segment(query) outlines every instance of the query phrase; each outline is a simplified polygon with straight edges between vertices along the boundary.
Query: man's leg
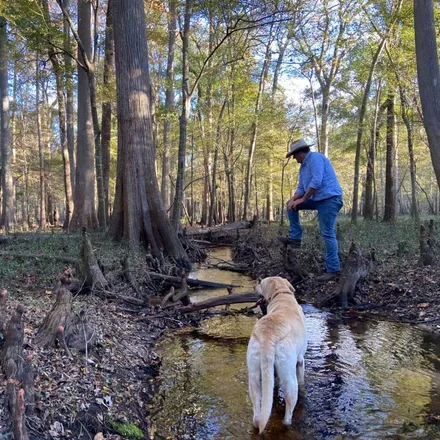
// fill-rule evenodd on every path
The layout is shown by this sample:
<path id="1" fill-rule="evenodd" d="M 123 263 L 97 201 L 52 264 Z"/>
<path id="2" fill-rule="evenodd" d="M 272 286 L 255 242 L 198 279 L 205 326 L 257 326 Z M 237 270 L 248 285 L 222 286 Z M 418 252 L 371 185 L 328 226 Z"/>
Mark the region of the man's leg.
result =
<path id="1" fill-rule="evenodd" d="M 287 213 L 290 225 L 289 238 L 300 241 L 302 237 L 302 228 L 300 222 L 299 210 L 312 210 L 317 209 L 315 202 L 311 200 L 307 200 L 307 201 L 297 206 L 297 210 L 293 210 L 287 209 Z"/>
<path id="2" fill-rule="evenodd" d="M 321 235 L 324 239 L 326 250 L 326 255 L 325 259 L 326 269 L 328 273 L 340 272 L 340 264 L 338 254 L 338 243 L 336 237 L 336 219 L 339 212 L 343 205 L 341 198 L 332 198 L 324 201 L 318 202 L 318 217 Z"/>

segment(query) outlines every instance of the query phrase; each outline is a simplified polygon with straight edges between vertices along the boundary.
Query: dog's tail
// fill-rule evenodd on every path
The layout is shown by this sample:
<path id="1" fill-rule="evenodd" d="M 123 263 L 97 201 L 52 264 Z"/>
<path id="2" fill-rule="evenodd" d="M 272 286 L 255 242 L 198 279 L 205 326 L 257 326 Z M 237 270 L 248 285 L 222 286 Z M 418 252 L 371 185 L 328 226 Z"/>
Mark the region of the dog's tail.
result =
<path id="1" fill-rule="evenodd" d="M 262 386 L 261 406 L 261 410 L 259 422 L 259 433 L 261 434 L 265 428 L 271 413 L 273 402 L 274 376 L 275 352 L 275 346 L 272 344 L 264 344 L 261 349 L 261 355 L 260 362 Z"/>

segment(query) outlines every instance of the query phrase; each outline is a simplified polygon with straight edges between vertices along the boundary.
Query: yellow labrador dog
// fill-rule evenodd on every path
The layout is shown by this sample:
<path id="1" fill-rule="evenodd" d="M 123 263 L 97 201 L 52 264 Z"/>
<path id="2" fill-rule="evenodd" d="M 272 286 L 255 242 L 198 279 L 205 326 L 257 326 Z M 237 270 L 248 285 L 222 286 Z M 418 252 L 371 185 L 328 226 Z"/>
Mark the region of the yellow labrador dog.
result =
<path id="1" fill-rule="evenodd" d="M 256 292 L 262 294 L 267 304 L 267 314 L 256 322 L 253 328 L 247 351 L 247 362 L 249 378 L 249 393 L 253 406 L 253 425 L 262 433 L 269 419 L 273 402 L 274 376 L 275 369 L 279 380 L 279 385 L 283 392 L 286 406 L 283 424 L 291 425 L 293 411 L 298 399 L 298 386 L 302 386 L 304 382 L 304 357 L 307 346 L 307 337 L 304 314 L 294 295 L 295 289 L 286 279 L 279 277 L 266 277 L 256 288 Z"/>

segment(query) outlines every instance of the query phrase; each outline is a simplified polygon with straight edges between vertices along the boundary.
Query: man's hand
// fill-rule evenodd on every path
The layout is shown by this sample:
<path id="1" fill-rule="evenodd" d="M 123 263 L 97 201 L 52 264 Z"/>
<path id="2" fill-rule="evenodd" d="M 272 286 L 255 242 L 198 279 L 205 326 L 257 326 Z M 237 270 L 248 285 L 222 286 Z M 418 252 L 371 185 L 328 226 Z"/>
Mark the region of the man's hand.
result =
<path id="1" fill-rule="evenodd" d="M 286 206 L 288 210 L 295 210 L 298 205 L 304 202 L 302 197 L 297 198 L 293 197 L 287 202 Z"/>
<path id="2" fill-rule="evenodd" d="M 291 210 L 296 210 L 298 205 L 302 204 L 304 202 L 303 198 L 300 198 L 293 201 Z"/>

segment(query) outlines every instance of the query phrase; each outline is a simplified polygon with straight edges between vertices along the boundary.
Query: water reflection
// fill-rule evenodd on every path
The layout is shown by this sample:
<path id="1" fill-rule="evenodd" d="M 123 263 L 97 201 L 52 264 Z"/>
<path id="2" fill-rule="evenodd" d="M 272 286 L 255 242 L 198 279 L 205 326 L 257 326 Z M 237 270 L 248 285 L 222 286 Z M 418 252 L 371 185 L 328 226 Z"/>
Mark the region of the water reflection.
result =
<path id="1" fill-rule="evenodd" d="M 299 439 L 440 439 L 440 340 L 414 328 L 386 322 L 353 320 L 335 320 L 332 316 L 307 305 L 304 308 L 309 336 L 309 346 L 306 356 L 306 395 L 301 398 L 294 414 L 294 422 L 291 427 L 283 427 L 282 422 L 284 411 L 281 396 L 275 399 L 274 408 L 264 439 L 278 440 Z M 169 337 L 163 340 L 158 350 L 163 360 L 160 391 L 151 406 L 157 412 L 150 417 L 157 438 L 186 439 L 259 439 L 251 425 L 251 405 L 247 395 L 246 342 L 255 319 L 247 317 L 220 317 L 204 324 L 204 336 L 186 335 Z"/>

